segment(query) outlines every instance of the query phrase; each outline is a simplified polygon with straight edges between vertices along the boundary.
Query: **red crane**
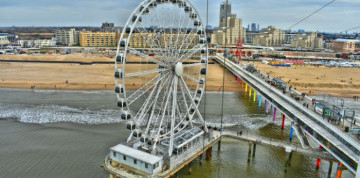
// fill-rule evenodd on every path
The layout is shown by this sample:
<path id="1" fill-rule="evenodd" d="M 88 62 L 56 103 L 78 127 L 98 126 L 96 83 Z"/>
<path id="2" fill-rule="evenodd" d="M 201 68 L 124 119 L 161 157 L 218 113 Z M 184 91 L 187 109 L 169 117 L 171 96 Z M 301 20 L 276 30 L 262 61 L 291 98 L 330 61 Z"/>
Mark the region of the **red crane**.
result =
<path id="1" fill-rule="evenodd" d="M 241 59 L 242 52 L 243 46 L 243 41 L 239 38 L 237 42 L 237 46 L 236 57 L 238 58 L 238 62 L 236 63 L 239 63 Z"/>

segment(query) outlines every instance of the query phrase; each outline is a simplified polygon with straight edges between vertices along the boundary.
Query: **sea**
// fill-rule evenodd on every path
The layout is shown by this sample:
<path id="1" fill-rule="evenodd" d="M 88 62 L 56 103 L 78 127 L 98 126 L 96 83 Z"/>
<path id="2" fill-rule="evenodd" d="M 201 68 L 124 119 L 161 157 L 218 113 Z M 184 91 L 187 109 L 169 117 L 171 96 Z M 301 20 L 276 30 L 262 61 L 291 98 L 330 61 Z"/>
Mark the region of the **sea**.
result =
<path id="1" fill-rule="evenodd" d="M 120 112 L 116 105 L 116 95 L 111 91 L 66 91 L 42 90 L 0 89 L 0 177 L 7 178 L 25 177 L 30 178 L 106 178 L 110 176 L 101 166 L 105 157 L 109 152 L 109 148 L 125 140 L 130 133 L 125 127 L 125 123 L 119 118 Z M 320 170 L 315 170 L 316 158 L 294 153 L 288 172 L 284 173 L 285 163 L 289 154 L 282 149 L 257 144 L 256 156 L 251 158 L 250 164 L 247 160 L 249 146 L 247 142 L 228 138 L 222 140 L 220 152 L 216 144 L 212 150 L 211 159 L 205 160 L 196 159 L 190 164 L 177 173 L 174 177 L 193 178 L 205 177 L 214 178 L 218 177 L 225 178 L 304 178 L 327 177 L 330 162 L 322 159 Z M 250 133 L 285 141 L 289 141 L 290 125 L 289 119 L 285 122 L 286 126 L 284 130 L 281 129 L 281 115 L 278 115 L 276 121 L 272 121 L 272 116 L 265 113 L 264 106 L 259 107 L 250 97 L 241 92 L 225 92 L 224 96 L 218 92 L 207 92 L 199 107 L 207 123 L 220 128 L 221 118 L 225 130 L 241 131 L 245 133 Z M 360 103 L 347 98 L 344 103 L 359 111 Z M 355 177 L 348 171 L 343 171 L 343 178 Z M 337 162 L 332 169 L 332 177 L 336 176 Z M 222 97 L 224 97 L 223 114 L 221 108 Z M 298 143 L 297 138 L 293 142 Z"/>

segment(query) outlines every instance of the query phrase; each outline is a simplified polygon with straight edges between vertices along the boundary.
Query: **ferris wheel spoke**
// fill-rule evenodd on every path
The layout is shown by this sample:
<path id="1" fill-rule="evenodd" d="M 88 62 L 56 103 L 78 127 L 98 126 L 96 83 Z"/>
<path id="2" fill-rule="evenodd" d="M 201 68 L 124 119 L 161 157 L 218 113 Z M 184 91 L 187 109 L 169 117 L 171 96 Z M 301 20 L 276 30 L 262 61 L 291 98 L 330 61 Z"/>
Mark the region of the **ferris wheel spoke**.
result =
<path id="1" fill-rule="evenodd" d="M 192 35 L 193 36 L 187 45 L 186 44 L 184 49 L 188 51 L 191 51 L 193 52 L 189 54 L 191 54 L 191 55 L 195 52 L 194 49 L 199 48 L 203 45 L 197 44 L 195 46 L 194 40 L 195 36 L 198 36 L 196 35 Z M 192 50 L 189 49 L 190 45 L 193 44 L 194 42 L 194 45 L 192 49 Z M 186 41 L 189 39 L 187 38 L 191 35 L 188 35 L 187 36 L 185 40 Z M 179 49 L 179 50 L 183 49 L 183 44 Z M 199 31 L 199 28 L 197 28 L 196 32 Z M 183 56 L 187 53 L 185 52 L 185 53 L 181 55 Z"/>
<path id="2" fill-rule="evenodd" d="M 160 29 L 159 34 L 160 32 L 160 36 L 159 38 L 157 41 L 160 43 L 160 48 L 162 52 L 164 59 L 165 60 L 169 60 L 168 57 L 167 53 L 166 55 L 167 51 L 166 53 L 167 49 L 167 45 L 165 37 L 166 35 L 165 29 L 167 29 L 161 26 L 163 26 L 160 22 L 159 17 L 155 9 L 154 13 L 155 11 L 155 15 L 158 23 L 158 25 L 161 27 L 156 29 Z M 163 43 L 164 47 L 163 49 L 162 46 L 160 39 L 159 41 L 160 37 L 161 38 L 163 38 L 164 44 Z M 165 19 L 164 17 L 163 19 Z"/>
<path id="3" fill-rule="evenodd" d="M 183 67 L 185 68 L 199 66 L 204 65 L 204 63 L 194 63 L 192 64 L 184 64 Z"/>
<path id="4" fill-rule="evenodd" d="M 165 33 L 166 35 L 165 31 L 165 28 L 158 28 L 156 29 L 160 29 L 158 33 L 160 33 L 160 39 L 161 38 L 162 38 L 161 36 L 164 36 L 164 47 L 166 46 Z M 165 50 L 166 52 L 166 48 L 164 49 L 163 50 L 162 45 L 159 39 L 157 40 L 160 44 L 160 49 L 162 52 L 163 57 L 167 60 L 167 56 Z M 158 25 L 159 26 L 161 27 L 162 25 L 160 22 L 157 12 L 155 10 L 155 14 Z"/>
<path id="5" fill-rule="evenodd" d="M 146 83 L 135 92 L 131 94 L 128 98 L 128 99 L 133 97 L 137 95 L 139 91 L 140 92 L 142 90 L 143 90 L 150 86 L 154 80 L 158 78 L 160 75 L 156 75 L 155 77 Z"/>
<path id="6" fill-rule="evenodd" d="M 157 106 L 155 106 L 158 101 L 160 93 L 163 89 L 165 85 L 170 77 L 168 75 L 167 78 L 165 81 L 163 81 L 161 85 L 157 91 L 154 101 L 154 106 L 153 104 L 152 110 L 149 116 L 149 120 L 145 131 L 145 134 L 148 134 L 150 126 L 152 125 L 152 121 L 153 117 L 156 107 Z"/>
<path id="7" fill-rule="evenodd" d="M 183 84 L 180 82 L 179 81 L 180 86 L 180 90 L 183 92 L 181 92 L 184 102 L 184 104 L 186 109 L 185 113 L 186 111 L 186 115 L 189 115 L 188 111 L 189 109 L 187 102 L 188 103 L 186 96 L 185 98 L 185 96 L 184 87 L 183 89 Z"/>
<path id="8" fill-rule="evenodd" d="M 159 64 L 160 62 L 154 58 L 150 56 L 140 52 L 140 51 L 137 50 L 133 48 L 129 47 L 128 46 L 129 51 L 142 57 L 149 60 L 154 63 Z"/>
<path id="9" fill-rule="evenodd" d="M 164 120 L 166 109 L 163 109 L 162 111 L 162 115 L 160 121 L 159 127 L 158 128 L 156 137 L 154 142 L 153 149 L 155 149 L 157 144 L 158 139 L 159 141 L 159 136 L 162 124 L 164 121 Z M 171 89 L 169 88 L 169 91 L 168 91 L 165 103 L 164 108 L 167 108 L 168 106 L 168 105 L 170 98 L 171 91 L 170 91 Z M 170 87 L 173 83 L 173 80 L 172 79 Z"/>
<path id="10" fill-rule="evenodd" d="M 176 113 L 176 108 L 177 104 L 176 106 L 177 96 L 176 98 L 177 94 L 177 85 L 178 77 L 176 76 L 174 76 L 173 92 L 172 97 L 173 98 L 172 105 L 172 109 L 171 114 L 172 112 L 171 119 L 171 124 L 170 139 L 170 143 L 169 147 L 170 145 L 168 152 L 169 150 L 169 156 L 173 155 L 172 154 L 173 149 L 174 133 L 174 129 Z"/>
<path id="11" fill-rule="evenodd" d="M 183 76 L 197 83 L 199 83 L 199 80 L 196 79 L 187 74 L 183 74 Z"/>
<path id="12" fill-rule="evenodd" d="M 147 45 L 148 46 L 149 46 L 152 52 L 161 58 L 162 57 L 163 57 L 162 51 L 160 50 L 160 53 L 156 51 L 159 51 L 160 48 L 161 50 L 161 46 L 159 46 L 153 38 L 153 34 L 150 34 L 145 28 L 146 27 L 143 27 L 142 23 L 140 23 L 142 28 L 143 29 L 144 29 L 144 32 L 141 32 L 139 33 L 141 36 L 145 41 Z M 148 38 L 144 35 L 142 34 L 148 34 L 149 38 Z M 156 48 L 153 48 L 154 47 Z"/>
<path id="13" fill-rule="evenodd" d="M 179 17 L 178 23 L 179 22 L 177 30 L 177 34 L 175 44 L 173 45 L 173 49 L 177 49 L 178 44 L 180 35 L 182 31 L 181 27 L 182 17 L 182 10 L 183 9 L 179 8 L 179 12 L 180 12 L 178 17 Z"/>
<path id="14" fill-rule="evenodd" d="M 159 122 L 160 114 L 161 114 L 165 104 L 166 100 L 165 100 L 167 95 L 170 90 L 171 86 L 170 88 L 171 82 L 172 82 L 170 78 L 172 77 L 169 76 L 167 81 L 163 83 L 163 88 L 164 92 L 159 94 L 162 95 L 162 100 L 160 106 L 159 111 L 156 117 L 155 116 L 156 120 L 154 123 L 159 123 L 160 121 Z"/>
<path id="15" fill-rule="evenodd" d="M 188 26 L 186 30 L 186 34 L 185 37 L 182 42 L 180 47 L 177 49 L 181 50 L 183 49 L 187 49 L 187 47 L 183 48 L 185 44 L 186 47 L 187 46 L 189 45 L 186 45 L 187 41 L 191 35 L 192 36 L 194 37 L 198 34 L 194 33 L 196 32 L 200 29 L 198 27 L 194 32 L 194 28 L 191 28 L 190 32 L 188 32 L 189 30 L 189 26 Z M 190 25 L 191 20 L 190 19 L 189 23 Z"/>
<path id="16" fill-rule="evenodd" d="M 200 51 L 201 53 L 201 46 L 200 44 L 196 44 L 198 45 L 194 46 L 194 48 L 190 50 L 187 50 L 187 52 L 183 53 L 181 57 L 179 57 L 179 61 L 182 62 L 183 62 L 188 59 L 195 53 Z"/>
<path id="17" fill-rule="evenodd" d="M 137 125 L 141 123 L 142 119 L 143 118 L 145 113 L 146 113 L 148 107 L 152 105 L 149 105 L 149 102 L 153 101 L 152 98 L 154 93 L 158 87 L 158 86 L 160 79 L 157 79 L 159 80 L 155 83 L 157 84 L 155 85 L 153 90 L 152 90 L 142 106 L 142 109 L 139 111 L 142 111 L 138 113 L 136 118 L 138 118 L 136 122 Z"/>
<path id="18" fill-rule="evenodd" d="M 194 99 L 191 95 L 190 91 L 185 82 L 183 78 L 181 76 L 181 82 L 184 84 L 185 88 L 185 92 L 188 96 L 190 98 L 191 104 L 195 110 L 197 114 L 197 115 L 204 124 L 204 119 L 202 117 L 197 104 L 195 104 Z M 206 130 L 207 132 L 207 128 L 205 128 Z"/>
<path id="19" fill-rule="evenodd" d="M 165 78 L 165 75 L 161 77 L 158 81 L 152 84 L 151 83 L 161 75 L 158 75 L 152 79 L 139 89 L 128 97 L 127 99 L 128 101 L 128 105 L 130 105 L 140 98 L 152 88 L 160 82 Z"/>
<path id="20" fill-rule="evenodd" d="M 188 37 L 191 33 L 192 35 L 192 28 L 190 32 L 188 32 L 190 27 L 191 21 L 192 20 L 188 20 L 188 23 L 183 35 L 181 45 L 179 42 L 179 45 L 177 47 L 178 51 L 178 55 L 176 56 L 179 56 L 182 49 L 182 46 L 184 45 L 184 41 L 186 44 L 187 35 Z"/>
<path id="21" fill-rule="evenodd" d="M 146 71 L 138 72 L 127 74 L 125 74 L 125 76 L 126 78 L 131 77 L 139 76 L 148 74 L 157 73 L 168 71 L 170 69 L 153 69 L 155 70 L 150 70 Z"/>

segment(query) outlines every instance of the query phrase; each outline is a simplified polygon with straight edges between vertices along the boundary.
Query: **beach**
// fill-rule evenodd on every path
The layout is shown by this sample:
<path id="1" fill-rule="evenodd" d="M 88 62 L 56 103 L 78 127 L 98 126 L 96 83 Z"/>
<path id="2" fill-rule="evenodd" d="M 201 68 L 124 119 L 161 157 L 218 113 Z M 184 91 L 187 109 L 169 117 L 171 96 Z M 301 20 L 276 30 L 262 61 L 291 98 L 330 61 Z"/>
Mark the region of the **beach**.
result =
<path id="1" fill-rule="evenodd" d="M 340 68 L 320 66 L 319 67 L 306 65 L 293 65 L 290 67 L 276 67 L 261 63 L 262 62 L 252 62 L 256 68 L 265 74 L 271 77 L 276 78 L 280 77 L 284 81 L 290 86 L 299 91 L 305 93 L 309 95 L 315 95 L 328 94 L 339 97 L 347 97 L 360 96 L 360 68 Z"/>
<path id="2" fill-rule="evenodd" d="M 60 54 L 47 55 L 36 54 L 30 55 L 6 55 L 0 56 L 0 88 L 6 88 L 42 89 L 61 90 L 113 90 L 115 85 L 114 76 L 114 57 L 108 57 L 104 54 L 73 53 L 69 55 L 58 55 Z M 259 62 L 251 62 L 263 73 L 272 77 L 281 77 L 288 85 L 301 92 L 311 95 L 317 95 L 325 93 L 340 97 L 347 97 L 360 96 L 360 68 L 331 68 L 322 66 L 318 67 L 312 66 L 299 65 L 288 67 L 275 67 Z M 207 87 L 207 91 L 222 91 L 223 81 L 223 68 L 218 64 L 210 60 L 208 66 Z M 133 73 L 145 69 L 143 65 L 137 63 L 148 61 L 135 55 L 127 55 L 126 73 Z M 241 91 L 241 87 L 232 75 L 227 70 L 225 73 L 225 91 Z M 125 81 L 126 89 L 133 90 L 138 89 L 149 80 L 149 77 L 137 77 Z M 156 64 L 148 64 L 147 70 L 157 68 Z M 190 85 L 195 84 L 190 82 Z"/>
<path id="3" fill-rule="evenodd" d="M 8 60 L 12 60 L 12 62 L 0 62 L 0 87 L 5 88 L 46 89 L 57 90 L 114 90 L 114 60 L 115 59 L 99 55 L 83 54 L 73 54 L 69 55 L 8 55 L 0 56 L 0 60 L 4 61 Z M 223 81 L 223 68 L 218 64 L 209 64 L 208 67 L 207 85 L 206 89 L 209 91 L 222 91 Z M 225 87 L 226 91 L 240 91 L 241 89 L 234 77 L 228 72 L 226 72 L 225 83 Z M 142 77 L 144 78 L 138 77 L 135 79 L 126 81 L 126 89 L 133 90 L 140 88 L 150 78 Z M 140 64 L 132 63 L 126 65 L 126 72 L 131 73 L 138 71 L 140 68 Z M 135 62 L 144 61 L 144 60 L 136 56 L 128 56 L 127 61 L 130 62 Z M 105 64 L 101 64 L 81 65 L 76 63 L 90 63 L 93 62 L 108 62 Z M 157 68 L 157 65 L 153 64 L 148 64 L 149 68 Z M 49 61 L 64 62 L 72 62 L 70 63 L 49 63 Z"/>

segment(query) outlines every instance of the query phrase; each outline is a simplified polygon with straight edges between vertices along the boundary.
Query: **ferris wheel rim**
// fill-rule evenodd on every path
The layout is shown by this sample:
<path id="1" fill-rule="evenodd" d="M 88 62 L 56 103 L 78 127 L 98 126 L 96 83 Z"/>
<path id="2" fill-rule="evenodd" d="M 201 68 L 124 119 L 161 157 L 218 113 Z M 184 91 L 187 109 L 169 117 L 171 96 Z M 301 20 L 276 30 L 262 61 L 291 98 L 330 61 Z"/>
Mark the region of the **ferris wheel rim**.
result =
<path id="1" fill-rule="evenodd" d="M 145 0 L 140 4 L 138 5 L 132 13 L 127 22 L 124 28 L 119 41 L 116 57 L 120 55 L 121 55 L 120 49 L 120 44 L 124 37 L 125 32 L 129 25 L 130 26 L 131 26 L 130 30 L 130 34 L 128 36 L 126 40 L 130 39 L 138 21 L 139 17 L 141 17 L 142 16 L 145 9 L 148 8 L 151 3 L 156 2 L 156 0 L 147 1 L 149 0 Z M 200 16 L 197 10 L 192 4 L 189 0 L 183 0 L 187 2 L 198 15 L 198 19 L 200 20 L 201 24 L 199 28 L 197 29 L 202 29 L 203 33 L 200 35 L 203 35 L 207 40 L 206 36 L 206 32 Z M 127 96 L 125 84 L 126 72 L 125 65 L 126 67 L 126 62 L 124 59 L 121 64 L 122 64 L 122 71 L 124 72 L 124 76 L 122 79 L 122 84 L 124 88 L 124 98 L 127 102 Z M 124 51 L 122 54 L 124 56 L 130 52 L 131 48 L 131 46 L 129 51 L 129 42 L 127 41 L 126 44 Z M 184 82 L 183 83 L 178 85 L 184 88 L 187 86 L 185 81 L 183 77 L 179 78 L 180 83 Z M 208 50 L 206 45 L 206 60 L 205 67 L 207 71 L 208 65 Z M 135 16 L 136 15 L 138 17 L 137 18 L 135 22 L 136 23 L 130 24 L 131 20 L 131 18 Z M 199 103 L 194 105 L 198 113 L 199 112 L 197 108 L 199 107 L 200 101 L 199 102 Z M 143 12 L 142 10 L 139 14 L 135 12 L 139 12 L 140 7 L 144 7 Z M 128 104 L 126 107 L 129 112 L 130 110 L 130 105 L 132 104 Z M 206 83 L 206 79 L 203 84 L 202 89 L 204 90 Z M 181 122 L 179 122 L 175 127 L 176 130 L 179 127 Z M 118 69 L 117 65 L 118 65 L 117 61 L 116 60 L 115 69 Z M 201 93 L 199 98 L 201 100 L 203 93 Z M 198 82 L 196 89 L 196 91 L 199 87 L 199 84 Z M 187 115 L 186 114 L 182 119 L 183 121 Z M 117 86 L 117 79 L 115 79 L 115 83 Z M 195 113 L 194 113 L 190 116 L 194 117 Z M 168 131 L 165 135 L 165 136 L 169 134 L 169 132 Z M 184 77 L 189 78 L 188 76 L 184 75 Z M 192 95 L 189 92 L 188 95 Z M 196 92 L 194 96 L 193 98 L 195 98 Z M 132 130 L 131 134 L 131 136 L 133 132 Z M 199 115 L 201 116 L 200 112 Z M 191 121 L 192 117 L 189 122 Z M 187 113 L 188 114 L 189 110 Z M 205 77 L 206 78 L 206 74 Z"/>

